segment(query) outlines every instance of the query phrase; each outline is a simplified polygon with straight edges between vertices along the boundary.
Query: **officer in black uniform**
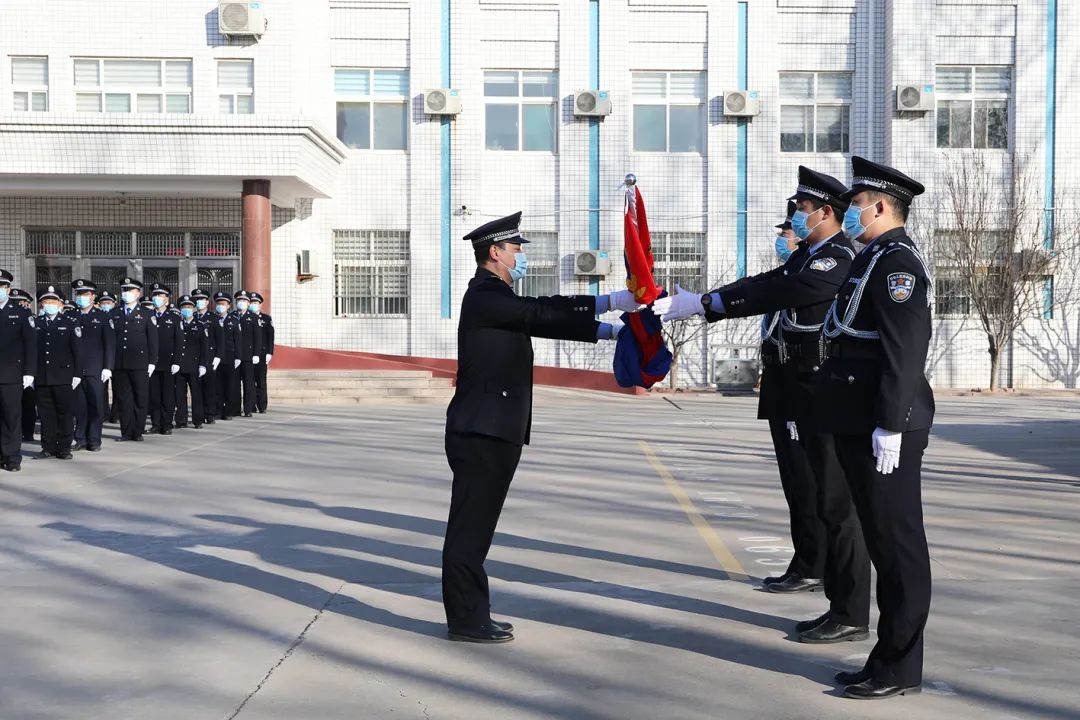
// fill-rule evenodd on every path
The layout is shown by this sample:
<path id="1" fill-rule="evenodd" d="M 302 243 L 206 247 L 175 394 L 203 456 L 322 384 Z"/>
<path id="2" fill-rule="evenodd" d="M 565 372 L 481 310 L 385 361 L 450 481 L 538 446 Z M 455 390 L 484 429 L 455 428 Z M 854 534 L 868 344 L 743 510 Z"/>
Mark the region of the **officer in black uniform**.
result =
<path id="1" fill-rule="evenodd" d="M 221 358 L 218 349 L 222 342 L 222 329 L 219 325 L 217 316 L 210 308 L 210 297 L 206 291 L 198 288 L 190 294 L 195 303 L 195 313 L 194 318 L 207 332 L 207 349 L 209 361 L 205 373 L 198 382 L 198 390 L 202 399 L 203 413 L 200 422 L 213 425 L 221 411 L 217 399 L 216 385 Z"/>
<path id="2" fill-rule="evenodd" d="M 36 326 L 38 363 L 35 378 L 37 391 L 38 413 L 41 420 L 42 451 L 40 458 L 56 457 L 63 460 L 72 458 L 73 393 L 82 381 L 77 372 L 81 364 L 81 329 L 76 319 L 61 313 L 64 301 L 54 286 L 49 286 L 38 295 L 38 303 L 45 309 L 45 316 Z"/>
<path id="3" fill-rule="evenodd" d="M 267 371 L 274 352 L 274 336 L 275 332 L 272 317 L 268 314 L 262 312 L 263 298 L 258 292 L 251 292 L 250 312 L 256 317 L 261 337 L 261 362 L 255 365 L 256 403 L 256 411 L 261 414 L 266 412 L 268 404 Z"/>
<path id="4" fill-rule="evenodd" d="M 121 431 L 120 440 L 142 441 L 148 408 L 149 394 L 149 378 L 154 372 L 158 349 L 157 319 L 155 313 L 141 306 L 139 300 L 143 286 L 141 282 L 132 278 L 125 278 L 121 286 L 121 299 L 124 304 L 114 310 L 114 326 L 117 334 L 116 355 L 113 378 Z"/>
<path id="5" fill-rule="evenodd" d="M 214 296 L 216 322 L 220 335 L 216 341 L 218 355 L 221 359 L 215 379 L 216 405 L 218 417 L 224 420 L 231 420 L 234 415 L 232 400 L 232 388 L 240 363 L 238 352 L 241 330 L 240 326 L 231 310 L 232 300 L 229 294 L 218 291 Z"/>
<path id="6" fill-rule="evenodd" d="M 22 461 L 21 442 L 25 432 L 22 416 L 23 404 L 23 391 L 33 387 L 35 374 L 37 370 L 37 343 L 35 331 L 35 319 L 29 310 L 11 295 L 12 274 L 6 270 L 0 269 L 0 347 L 4 348 L 0 356 L 0 466 L 7 471 L 20 471 Z"/>
<path id="7" fill-rule="evenodd" d="M 251 418 L 256 407 L 255 396 L 255 365 L 260 363 L 259 353 L 262 334 L 254 314 L 249 312 L 250 294 L 246 291 L 241 289 L 234 294 L 236 310 L 232 315 L 241 330 L 237 339 L 236 367 L 231 382 L 229 415 L 240 415 Z"/>
<path id="8" fill-rule="evenodd" d="M 209 333 L 205 323 L 195 320 L 195 301 L 190 295 L 183 295 L 179 300 L 178 306 L 181 317 L 181 328 L 184 338 L 181 352 L 178 357 L 179 370 L 176 383 L 176 428 L 188 427 L 188 393 L 191 397 L 191 425 L 197 429 L 202 427 L 204 416 L 203 400 L 201 392 L 200 381 L 206 374 L 209 361 Z"/>
<path id="9" fill-rule="evenodd" d="M 115 423 L 118 421 L 118 414 L 115 394 L 112 390 L 111 383 L 111 378 L 106 380 L 103 387 L 106 406 L 106 422 Z M 95 303 L 97 308 L 111 317 L 117 303 L 116 297 L 108 289 L 100 289 Z"/>
<path id="10" fill-rule="evenodd" d="M 172 434 L 173 418 L 175 411 L 176 387 L 175 377 L 180 370 L 179 359 L 183 351 L 184 336 L 181 330 L 179 316 L 168 309 L 170 293 L 169 288 L 159 283 L 154 283 L 151 288 L 151 301 L 155 308 L 156 327 L 158 335 L 158 352 L 155 364 L 155 369 L 150 379 L 150 432 L 165 435 Z"/>
<path id="11" fill-rule="evenodd" d="M 36 399 L 36 392 L 32 386 L 22 388 L 22 414 L 21 421 L 23 442 L 33 442 L 37 422 Z M 23 308 L 33 317 L 35 313 L 33 306 L 33 298 L 24 290 L 17 288 L 11 288 L 9 295 L 10 301 Z"/>
<path id="12" fill-rule="evenodd" d="M 904 229 L 912 200 L 924 192 L 924 187 L 901 171 L 854 156 L 852 188 L 846 196 L 851 202 L 843 226 L 848 237 L 866 244 L 854 260 L 822 328 L 828 343 L 828 357 L 820 372 L 816 392 L 821 428 L 834 436 L 837 455 L 850 487 L 871 559 L 877 571 L 878 639 L 862 671 L 838 674 L 847 698 L 876 699 L 918 691 L 922 681 L 923 635 L 930 607 L 931 573 L 921 502 L 921 466 L 935 409 L 933 394 L 924 372 L 931 333 L 932 278 L 926 263 Z"/>
<path id="13" fill-rule="evenodd" d="M 489 643 L 513 640 L 512 626 L 491 619 L 487 577 L 483 567 L 509 486 L 520 458 L 523 444 L 529 444 L 531 423 L 533 355 L 531 337 L 541 337 L 590 342 L 614 337 L 614 326 L 596 321 L 595 314 L 609 309 L 638 310 L 631 293 L 625 290 L 602 297 L 518 297 L 511 284 L 524 275 L 526 266 L 519 227 L 521 212 L 483 225 L 464 237 L 473 244 L 478 269 L 463 298 L 458 329 L 458 366 L 456 391 L 447 411 L 445 448 L 453 479 L 451 504 L 443 551 L 442 578 L 443 598 L 451 640 Z"/>
<path id="14" fill-rule="evenodd" d="M 75 431 L 75 450 L 85 449 L 92 452 L 100 450 L 102 438 L 102 427 L 106 410 L 105 384 L 111 377 L 116 355 L 116 336 L 112 317 L 109 313 L 94 307 L 96 286 L 91 280 L 77 279 L 71 284 L 75 294 L 75 304 L 80 310 L 74 317 L 81 330 L 82 336 L 80 359 L 77 375 L 81 380 L 74 397 Z"/>

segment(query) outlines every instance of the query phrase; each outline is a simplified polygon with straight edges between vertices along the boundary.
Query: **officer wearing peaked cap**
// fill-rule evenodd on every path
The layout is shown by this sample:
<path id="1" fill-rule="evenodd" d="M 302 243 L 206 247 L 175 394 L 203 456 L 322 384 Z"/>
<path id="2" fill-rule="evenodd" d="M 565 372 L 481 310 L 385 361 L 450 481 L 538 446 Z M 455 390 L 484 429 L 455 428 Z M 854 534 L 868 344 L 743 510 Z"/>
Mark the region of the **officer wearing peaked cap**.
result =
<path id="1" fill-rule="evenodd" d="M 215 408 L 217 417 L 223 420 L 232 420 L 233 414 L 231 394 L 235 376 L 240 364 L 238 348 L 242 331 L 239 323 L 231 311 L 232 297 L 227 293 L 219 291 L 214 294 L 215 323 L 218 333 L 214 340 L 217 356 L 221 358 L 214 380 Z"/>
<path id="2" fill-rule="evenodd" d="M 235 307 L 233 317 L 240 330 L 237 340 L 236 353 L 236 367 L 231 382 L 228 414 L 252 418 L 256 405 L 255 366 L 263 361 L 260 355 L 262 339 L 256 316 L 249 311 L 251 297 L 248 291 L 242 289 L 234 293 Z"/>
<path id="3" fill-rule="evenodd" d="M 106 422 L 112 423 L 116 423 L 118 419 L 118 413 L 115 394 L 112 390 L 112 382 L 109 378 L 103 385 L 103 389 L 106 405 Z M 107 315 L 111 321 L 113 317 L 113 312 L 117 305 L 117 300 L 116 296 L 106 289 L 100 289 L 97 295 L 95 304 L 97 308 Z"/>
<path id="4" fill-rule="evenodd" d="M 213 424 L 220 412 L 216 404 L 214 386 L 221 361 L 219 350 L 221 339 L 216 315 L 211 308 L 209 293 L 199 287 L 190 294 L 195 303 L 194 320 L 207 331 L 207 350 L 209 363 L 204 374 L 197 383 L 202 402 L 203 414 L 196 422 L 209 424 Z"/>
<path id="5" fill-rule="evenodd" d="M 190 295 L 184 295 L 179 298 L 178 305 L 181 321 L 180 325 L 184 340 L 182 348 L 177 360 L 181 370 L 176 377 L 176 412 L 175 419 L 177 427 L 188 427 L 188 394 L 191 398 L 191 425 L 197 429 L 202 427 L 205 413 L 200 385 L 200 381 L 206 374 L 209 363 L 209 332 L 205 324 L 195 319 L 195 301 Z"/>
<path id="6" fill-rule="evenodd" d="M 778 259 L 782 263 L 786 262 L 791 255 L 797 248 L 799 241 L 792 228 L 792 218 L 797 210 L 797 205 L 794 197 L 787 199 L 786 210 L 786 216 L 784 221 L 774 227 L 779 232 L 775 240 L 775 248 Z"/>
<path id="7" fill-rule="evenodd" d="M 263 311 L 264 299 L 260 293 L 252 291 L 250 295 L 250 304 L 249 309 L 256 319 L 259 339 L 259 354 L 262 361 L 255 366 L 256 401 L 256 410 L 261 414 L 266 412 L 268 403 L 267 371 L 274 352 L 275 330 L 272 317 Z"/>
<path id="8" fill-rule="evenodd" d="M 838 458 L 849 483 L 871 560 L 877 570 L 878 639 L 862 671 L 838 675 L 848 697 L 874 699 L 917 691 L 922 680 L 923 636 L 930 605 L 931 575 L 921 505 L 921 464 L 934 414 L 934 398 L 924 370 L 931 333 L 932 279 L 921 254 L 905 230 L 910 203 L 925 190 L 921 184 L 895 169 L 856 156 L 852 161 L 853 183 L 845 197 L 851 202 L 843 226 L 849 239 L 867 244 L 853 262 L 823 324 L 823 334 L 830 345 L 816 389 L 821 429 L 833 435 Z"/>
<path id="9" fill-rule="evenodd" d="M 38 295 L 38 303 L 45 309 L 45 315 L 36 327 L 38 364 L 35 380 L 37 395 L 38 414 L 41 420 L 42 458 L 53 457 L 64 459 L 71 459 L 73 420 L 73 393 L 81 381 L 78 371 L 81 360 L 81 328 L 75 318 L 61 314 L 63 299 L 54 286 L 49 286 Z"/>
<path id="10" fill-rule="evenodd" d="M 181 330 L 180 317 L 168 310 L 170 289 L 161 283 L 154 283 L 151 288 L 151 301 L 155 309 L 156 328 L 158 336 L 158 352 L 155 364 L 155 369 L 150 377 L 149 403 L 151 424 L 150 432 L 169 436 L 172 432 L 176 398 L 176 386 L 175 377 L 180 370 L 179 359 L 183 351 L 184 336 Z"/>
<path id="11" fill-rule="evenodd" d="M 144 284 L 134 278 L 125 278 L 120 288 L 122 305 L 113 311 L 114 326 L 117 334 L 115 367 L 113 377 L 114 391 L 116 395 L 121 431 L 120 440 L 142 441 L 144 432 L 149 398 L 149 377 L 153 374 L 158 353 L 158 341 L 157 322 L 154 312 L 141 306 L 139 302 Z"/>
<path id="12" fill-rule="evenodd" d="M 75 393 L 74 409 L 76 450 L 85 449 L 92 452 L 100 450 L 102 438 L 102 427 L 106 410 L 105 384 L 111 377 L 115 359 L 116 335 L 112 315 L 94 307 L 97 287 L 91 280 L 77 279 L 72 283 L 78 312 L 73 316 L 82 331 L 82 346 L 77 374 L 82 379 Z"/>
<path id="13" fill-rule="evenodd" d="M 0 269 L 0 345 L 4 350 L 0 355 L 0 465 L 4 470 L 19 471 L 22 462 L 21 445 L 24 430 L 22 421 L 23 407 L 23 390 L 32 388 L 37 367 L 37 343 L 35 329 L 35 320 L 31 312 L 11 297 L 13 276 L 8 270 Z"/>
<path id="14" fill-rule="evenodd" d="M 615 326 L 595 321 L 595 314 L 609 310 L 637 311 L 640 307 L 627 289 L 604 296 L 519 297 L 512 284 L 526 275 L 527 264 L 523 246 L 528 242 L 519 231 L 521 212 L 484 224 L 464 237 L 472 245 L 478 268 L 462 300 L 458 331 L 458 366 L 456 390 L 447 410 L 445 449 L 454 480 L 443 552 L 442 575 L 443 599 L 451 640 L 497 644 L 514 639 L 511 626 L 491 619 L 487 577 L 483 568 L 501 510 L 524 446 L 530 440 L 533 365 L 532 336 L 592 343 L 614 337 Z"/>

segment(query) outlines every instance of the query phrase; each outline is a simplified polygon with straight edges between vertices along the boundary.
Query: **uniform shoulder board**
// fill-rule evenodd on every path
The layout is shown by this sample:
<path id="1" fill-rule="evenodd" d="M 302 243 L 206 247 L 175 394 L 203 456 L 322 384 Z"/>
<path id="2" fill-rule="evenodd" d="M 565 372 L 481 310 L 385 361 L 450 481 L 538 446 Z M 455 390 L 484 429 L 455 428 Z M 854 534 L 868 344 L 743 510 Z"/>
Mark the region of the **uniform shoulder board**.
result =
<path id="1" fill-rule="evenodd" d="M 74 333 L 76 337 L 82 337 L 82 330 L 80 326 L 76 325 L 74 328 Z"/>
<path id="2" fill-rule="evenodd" d="M 887 276 L 887 285 L 890 297 L 895 303 L 902 303 L 908 300 L 913 293 L 915 284 L 915 276 L 909 273 L 892 273 Z"/>
<path id="3" fill-rule="evenodd" d="M 837 262 L 834 258 L 828 257 L 824 257 L 812 261 L 809 267 L 813 270 L 827 272 L 837 267 Z"/>

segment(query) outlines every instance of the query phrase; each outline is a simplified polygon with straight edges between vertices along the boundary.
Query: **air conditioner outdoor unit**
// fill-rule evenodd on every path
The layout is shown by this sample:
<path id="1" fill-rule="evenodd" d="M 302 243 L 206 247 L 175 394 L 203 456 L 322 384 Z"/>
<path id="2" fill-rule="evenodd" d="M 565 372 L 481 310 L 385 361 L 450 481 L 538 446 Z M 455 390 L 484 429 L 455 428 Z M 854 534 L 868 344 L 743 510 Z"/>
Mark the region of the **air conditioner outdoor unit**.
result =
<path id="1" fill-rule="evenodd" d="M 458 89 L 430 89 L 424 91 L 424 112 L 429 115 L 458 115 L 461 111 L 461 99 Z"/>
<path id="2" fill-rule="evenodd" d="M 934 86 L 930 84 L 903 84 L 896 87 L 896 110 L 902 112 L 927 112 L 935 109 Z"/>
<path id="3" fill-rule="evenodd" d="M 723 98 L 723 115 L 730 117 L 752 117 L 760 114 L 760 99 L 758 91 L 746 90 L 738 90 L 734 91 L 725 91 Z"/>
<path id="4" fill-rule="evenodd" d="M 575 93 L 573 109 L 574 115 L 580 117 L 600 117 L 610 115 L 613 110 L 608 91 L 599 91 L 587 90 Z"/>
<path id="5" fill-rule="evenodd" d="M 611 271 L 611 262 L 606 252 L 590 250 L 576 252 L 574 258 L 574 275 L 601 276 L 607 276 Z"/>
<path id="6" fill-rule="evenodd" d="M 246 35 L 253 36 L 260 36 L 266 31 L 266 21 L 263 2 L 259 1 L 239 2 L 231 2 L 224 0 L 220 0 L 218 6 L 219 31 L 226 36 Z"/>

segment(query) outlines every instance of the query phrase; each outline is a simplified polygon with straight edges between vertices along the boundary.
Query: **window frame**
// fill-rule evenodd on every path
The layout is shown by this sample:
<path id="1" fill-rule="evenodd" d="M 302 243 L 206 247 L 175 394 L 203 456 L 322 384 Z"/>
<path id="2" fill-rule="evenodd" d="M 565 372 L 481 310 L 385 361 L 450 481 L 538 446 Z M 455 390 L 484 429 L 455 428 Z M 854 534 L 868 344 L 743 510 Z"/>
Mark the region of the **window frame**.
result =
<path id="1" fill-rule="evenodd" d="M 254 95 L 255 91 L 255 64 L 253 58 L 218 58 L 215 68 L 217 72 L 217 78 L 216 85 L 218 93 L 218 113 L 224 115 L 250 115 L 255 113 Z M 251 66 L 251 86 L 246 88 L 229 88 L 221 86 L 220 77 L 220 69 L 222 64 L 247 64 Z M 239 112 L 237 100 L 240 96 L 250 98 L 251 106 L 251 112 Z M 221 100 L 227 97 L 230 101 L 230 109 L 228 113 L 221 110 Z"/>
<path id="2" fill-rule="evenodd" d="M 132 115 L 137 114 L 164 115 L 190 115 L 194 113 L 193 93 L 194 75 L 193 57 L 105 57 L 73 56 L 72 61 L 72 71 L 73 89 L 76 101 L 75 113 Z M 110 85 L 105 81 L 105 62 L 110 60 L 133 61 L 155 61 L 159 63 L 159 75 L 162 81 L 157 87 Z M 190 83 L 184 90 L 168 84 L 167 66 L 168 62 L 186 62 L 189 66 Z M 97 85 L 80 85 L 77 81 L 75 68 L 79 62 L 95 62 L 97 66 Z M 138 99 L 140 95 L 157 96 L 161 102 L 159 112 L 141 113 L 138 109 Z M 111 111 L 107 109 L 107 99 L 108 95 L 127 95 L 129 104 L 127 111 Z M 182 113 L 168 111 L 169 96 L 182 96 L 187 97 L 187 111 Z M 78 110 L 78 96 L 89 96 L 96 95 L 98 99 L 98 111 Z"/>
<path id="3" fill-rule="evenodd" d="M 334 66 L 332 70 L 336 81 L 337 70 L 359 70 L 368 72 L 368 94 L 339 93 L 334 87 L 335 123 L 340 104 L 368 104 L 368 147 L 351 147 L 338 134 L 335 127 L 335 137 L 344 144 L 350 152 L 408 153 L 411 141 L 410 115 L 411 69 L 407 67 Z M 376 148 L 375 105 L 399 105 L 404 107 L 405 119 L 404 146 L 400 148 Z M 408 87 L 406 93 L 401 95 L 377 94 L 375 90 L 375 74 L 379 71 L 391 71 L 404 72 Z"/>
<path id="4" fill-rule="evenodd" d="M 819 155 L 848 155 L 852 154 L 851 145 L 852 123 L 851 116 L 853 101 L 855 73 L 849 70 L 781 70 L 778 74 L 779 135 L 778 133 L 779 152 L 786 155 L 806 154 Z M 811 117 L 812 124 L 809 135 L 812 145 L 811 149 L 785 150 L 783 146 L 783 111 L 785 107 L 812 108 Z M 841 136 L 841 150 L 818 150 L 818 107 L 839 108 L 846 110 L 846 132 Z M 852 97 L 819 97 L 819 80 L 821 75 L 847 75 L 851 81 Z M 782 77 L 790 75 L 812 76 L 813 82 L 810 98 L 784 97 L 782 87 Z"/>
<path id="5" fill-rule="evenodd" d="M 411 292 L 411 230 L 383 230 L 344 228 L 336 228 L 331 231 L 331 248 L 333 268 L 333 316 L 335 320 L 375 319 L 406 320 L 410 318 L 413 307 Z M 378 271 L 384 269 L 400 270 L 404 285 L 404 293 L 399 296 L 389 296 L 377 293 L 367 296 L 353 294 L 347 295 L 342 292 L 344 271 L 353 270 L 374 269 L 372 276 L 377 285 L 384 275 Z M 404 312 L 362 312 L 350 313 L 342 311 L 343 306 L 347 301 L 361 302 L 365 299 L 370 299 L 374 305 L 384 301 L 402 299 L 405 307 Z M 366 238 L 371 259 L 346 258 L 338 249 L 338 237 L 345 234 L 358 234 Z M 376 240 L 379 235 L 388 236 L 396 235 L 404 242 L 403 259 L 379 259 L 375 257 Z"/>
<path id="6" fill-rule="evenodd" d="M 548 295 L 558 295 L 561 284 L 560 279 L 560 257 L 559 235 L 558 231 L 523 231 L 522 235 L 531 242 L 524 247 L 529 259 L 529 269 L 526 277 L 515 282 L 515 292 L 520 296 L 538 297 L 545 296 L 531 293 L 533 286 L 554 280 L 554 290 Z M 550 243 L 543 254 L 529 250 L 535 246 L 538 250 L 544 243 Z M 550 256 L 546 251 L 551 250 Z"/>
<path id="7" fill-rule="evenodd" d="M 1014 104 L 1013 97 L 1015 93 L 1016 71 L 1016 64 L 937 64 L 935 70 L 934 146 L 937 150 L 955 151 L 971 151 L 1009 153 L 1013 145 Z M 976 103 L 981 102 L 992 102 L 1005 101 L 1006 122 L 1004 147 L 976 147 L 975 142 L 977 134 L 976 121 Z M 938 138 L 938 134 L 942 102 L 966 102 L 970 103 L 969 118 L 970 129 L 969 144 L 963 146 L 941 145 Z M 1007 69 L 1009 73 L 1009 90 L 1003 93 L 979 92 L 976 87 L 976 74 L 981 69 Z M 942 90 L 937 82 L 937 73 L 941 68 L 969 70 L 970 76 L 970 87 L 968 92 L 964 93 Z"/>
<path id="8" fill-rule="evenodd" d="M 484 68 L 482 79 L 485 86 L 488 72 L 516 73 L 517 96 L 494 96 L 482 95 L 484 102 L 483 136 L 485 152 L 528 153 L 548 153 L 556 156 L 559 152 L 559 69 Z M 489 105 L 516 105 L 518 125 L 517 132 L 517 147 L 512 149 L 488 147 L 487 132 L 488 128 L 487 109 Z M 524 110 L 525 105 L 542 106 L 550 106 L 552 114 L 552 149 L 529 150 L 524 148 L 526 132 Z M 548 73 L 553 76 L 554 94 L 550 96 L 527 96 L 523 94 L 524 83 L 523 76 L 527 73 Z"/>
<path id="9" fill-rule="evenodd" d="M 674 292 L 676 283 L 688 287 L 702 287 L 707 284 L 708 262 L 708 242 L 707 233 L 703 231 L 654 231 L 650 230 L 651 248 L 654 260 L 654 280 L 670 293 Z M 697 243 L 693 251 L 701 256 L 697 262 L 687 259 L 673 258 L 671 250 L 673 238 L 692 236 Z M 697 274 L 692 277 L 686 274 L 685 270 L 694 270 Z"/>
<path id="10" fill-rule="evenodd" d="M 629 121 L 629 145 L 631 154 L 652 155 L 669 155 L 691 157 L 708 157 L 708 72 L 704 70 L 680 70 L 636 69 L 630 71 L 630 86 L 631 91 Z M 635 110 L 638 105 L 663 105 L 665 109 L 665 150 L 638 150 L 635 145 Z M 672 107 L 697 107 L 702 125 L 702 149 L 698 151 L 671 151 L 671 111 Z M 703 94 L 699 99 L 689 96 L 672 96 L 670 92 L 672 75 L 695 74 L 702 76 Z M 639 99 L 633 92 L 634 76 L 638 74 L 664 74 L 664 97 L 643 96 Z"/>
<path id="11" fill-rule="evenodd" d="M 49 55 L 12 55 L 10 59 L 10 68 L 12 107 L 13 112 L 48 112 L 50 103 L 49 92 L 50 68 Z M 14 69 L 17 60 L 42 60 L 45 64 L 45 85 L 23 85 L 16 82 Z M 26 94 L 27 110 L 15 110 L 15 97 L 20 94 Z M 44 95 L 45 105 L 42 110 L 35 110 L 33 106 L 33 97 L 36 94 Z"/>

